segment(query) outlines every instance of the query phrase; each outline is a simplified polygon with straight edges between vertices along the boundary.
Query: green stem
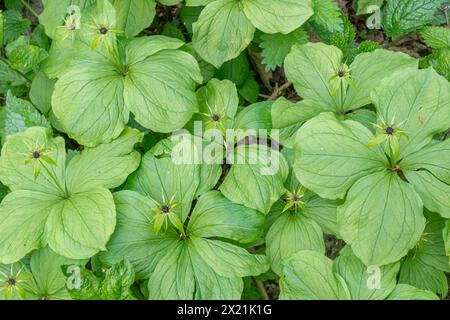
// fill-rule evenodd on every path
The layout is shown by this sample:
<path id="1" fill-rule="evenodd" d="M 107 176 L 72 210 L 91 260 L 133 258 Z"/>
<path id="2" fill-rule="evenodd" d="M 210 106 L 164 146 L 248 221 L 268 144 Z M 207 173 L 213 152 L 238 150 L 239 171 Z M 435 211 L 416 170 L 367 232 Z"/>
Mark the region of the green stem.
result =
<path id="1" fill-rule="evenodd" d="M 343 81 L 340 81 L 340 94 L 341 112 L 343 116 L 345 114 L 344 107 L 344 85 Z"/>
<path id="2" fill-rule="evenodd" d="M 27 1 L 23 0 L 21 0 L 22 3 L 28 10 L 29 11 L 37 18 L 39 18 L 39 16 L 37 12 L 31 7 Z"/>
<path id="3" fill-rule="evenodd" d="M 52 180 L 60 191 L 66 196 L 68 195 L 66 190 L 64 190 L 53 174 L 47 167 L 43 162 L 43 161 L 39 160 L 41 161 L 39 161 L 42 166 Z"/>

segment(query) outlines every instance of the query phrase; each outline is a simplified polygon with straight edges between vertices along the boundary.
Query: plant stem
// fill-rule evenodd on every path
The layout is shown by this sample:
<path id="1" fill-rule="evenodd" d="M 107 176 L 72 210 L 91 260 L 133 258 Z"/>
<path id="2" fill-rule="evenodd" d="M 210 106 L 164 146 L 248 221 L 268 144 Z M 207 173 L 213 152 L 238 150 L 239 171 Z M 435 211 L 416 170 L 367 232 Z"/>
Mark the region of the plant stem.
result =
<path id="1" fill-rule="evenodd" d="M 33 14 L 36 18 L 40 18 L 39 17 L 38 13 L 34 10 L 26 0 L 21 0 L 22 4 L 26 7 L 29 12 Z"/>
<path id="2" fill-rule="evenodd" d="M 340 101 L 341 113 L 343 116 L 345 112 L 344 109 L 344 85 L 343 81 L 340 81 Z"/>
<path id="3" fill-rule="evenodd" d="M 60 191 L 66 196 L 68 195 L 67 192 L 68 191 L 65 191 L 57 180 L 55 176 L 53 174 L 47 167 L 43 162 L 43 161 L 39 160 L 41 161 L 39 161 L 42 166 L 52 180 Z"/>
<path id="4" fill-rule="evenodd" d="M 265 284 L 261 281 L 255 279 L 257 278 L 254 278 L 255 283 L 257 287 L 260 292 L 263 299 L 264 300 L 270 300 L 270 297 L 269 297 L 264 285 Z"/>

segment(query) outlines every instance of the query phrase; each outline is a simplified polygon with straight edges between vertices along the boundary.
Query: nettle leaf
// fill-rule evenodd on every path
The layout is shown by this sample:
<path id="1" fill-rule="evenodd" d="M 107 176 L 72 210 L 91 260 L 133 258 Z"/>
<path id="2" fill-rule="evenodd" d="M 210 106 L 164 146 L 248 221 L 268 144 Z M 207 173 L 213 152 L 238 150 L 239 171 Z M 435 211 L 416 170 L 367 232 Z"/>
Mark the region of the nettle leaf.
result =
<path id="1" fill-rule="evenodd" d="M 203 82 L 197 62 L 190 54 L 176 49 L 183 45 L 182 41 L 161 36 L 135 38 L 126 45 L 124 57 L 125 63 L 119 66 L 113 61 L 96 51 L 87 50 L 86 55 L 73 57 L 72 62 L 55 84 L 55 89 L 52 99 L 53 110 L 68 134 L 84 145 L 92 146 L 109 141 L 120 134 L 128 121 L 130 110 L 134 114 L 135 120 L 145 127 L 158 132 L 170 132 L 182 127 L 198 109 L 194 91 L 197 83 Z"/>
<path id="2" fill-rule="evenodd" d="M 437 157 L 437 146 L 432 141 L 433 136 L 447 129 L 449 116 L 448 98 L 449 84 L 433 70 L 411 70 L 393 75 L 373 92 L 372 99 L 379 115 L 378 126 L 379 133 L 371 138 L 372 133 L 360 125 L 349 120 L 339 121 L 329 114 L 322 114 L 309 121 L 298 131 L 296 148 L 297 156 L 294 166 L 297 176 L 302 184 L 326 198 L 343 198 L 350 186 L 345 202 L 338 210 L 339 235 L 352 247 L 355 254 L 367 265 L 375 264 L 382 265 L 394 262 L 407 254 L 419 240 L 425 226 L 425 220 L 422 214 L 422 203 L 431 210 L 437 211 L 445 217 L 448 213 L 445 206 L 448 201 L 448 173 L 445 142 L 438 147 L 444 146 Z M 349 138 L 354 140 L 346 146 Z"/>
<path id="3" fill-rule="evenodd" d="M 240 247 L 218 240 L 209 240 L 210 236 L 228 238 L 240 241 L 252 239 L 259 235 L 264 220 L 262 215 L 256 211 L 231 203 L 216 191 L 204 194 L 198 200 L 186 228 L 182 233 L 171 226 L 164 233 L 155 233 L 153 223 L 155 203 L 148 198 L 133 191 L 122 191 L 115 194 L 118 216 L 117 229 L 108 245 L 108 252 L 100 254 L 102 261 L 112 263 L 121 257 L 128 257 L 134 266 L 139 279 L 148 278 L 149 299 L 239 299 L 243 289 L 241 277 L 260 274 L 268 269 L 268 264 L 264 256 L 252 255 Z"/>
<path id="4" fill-rule="evenodd" d="M 42 115 L 39 112 L 30 102 L 17 98 L 9 91 L 8 92 L 6 98 L 6 106 L 0 110 L 0 116 L 2 124 L 0 131 L 1 138 L 4 142 L 7 136 L 23 131 L 29 127 L 38 126 L 50 128 L 50 125 L 47 119 Z"/>
<path id="5" fill-rule="evenodd" d="M 218 68 L 226 61 L 236 58 L 249 44 L 253 38 L 255 28 L 267 33 L 281 33 L 286 34 L 292 32 L 303 24 L 312 16 L 313 12 L 310 1 L 304 0 L 281 0 L 276 2 L 268 0 L 246 0 L 242 1 L 230 0 L 219 0 L 206 3 L 188 3 L 188 5 L 207 5 L 202 11 L 197 21 L 193 25 L 193 42 L 195 50 L 199 53 L 202 58 L 213 65 Z"/>
<path id="6" fill-rule="evenodd" d="M 326 29 L 331 32 L 338 32 L 343 30 L 343 21 L 341 17 L 341 11 L 336 1 L 332 0 L 312 0 L 314 15 L 312 21 L 317 24 L 322 28 Z"/>
<path id="7" fill-rule="evenodd" d="M 301 28 L 299 28 L 287 34 L 278 33 L 272 34 L 265 34 L 261 35 L 261 42 L 259 45 L 263 50 L 262 54 L 263 56 L 263 62 L 266 66 L 266 70 L 274 70 L 283 63 L 286 56 L 290 51 L 293 45 L 298 44 L 305 44 L 308 40 L 308 36 L 305 30 Z"/>
<path id="8" fill-rule="evenodd" d="M 448 283 L 444 272 L 449 272 L 450 268 L 448 258 L 445 253 L 444 240 L 442 236 L 442 231 L 446 221 L 435 214 L 428 214 L 427 223 L 423 234 L 419 242 L 414 249 L 411 250 L 406 258 L 402 262 L 402 266 L 400 272 L 399 283 L 409 284 L 421 289 L 429 290 L 444 298 L 448 295 Z"/>
<path id="9" fill-rule="evenodd" d="M 19 11 L 15 10 L 6 10 L 3 14 L 4 23 L 3 26 L 4 38 L 2 43 L 7 44 L 15 40 L 19 36 L 27 31 L 30 27 L 31 23 L 29 19 L 24 19 Z"/>
<path id="10" fill-rule="evenodd" d="M 388 297 L 390 293 L 394 290 L 397 284 L 396 281 L 398 271 L 400 267 L 400 263 L 398 262 L 380 267 L 372 266 L 372 268 L 368 268 L 355 256 L 350 247 L 347 245 L 340 251 L 340 255 L 334 262 L 334 269 L 346 282 L 353 300 L 382 300 Z"/>
<path id="11" fill-rule="evenodd" d="M 263 145 L 242 145 L 235 148 L 228 156 L 234 158 L 233 164 L 225 179 L 219 188 L 227 198 L 236 203 L 242 204 L 250 208 L 256 209 L 265 214 L 269 212 L 271 207 L 280 197 L 284 192 L 284 188 L 283 184 L 287 177 L 289 171 L 287 162 L 283 155 L 277 151 Z"/>
<path id="12" fill-rule="evenodd" d="M 285 300 L 347 300 L 351 298 L 349 290 L 343 278 L 333 270 L 333 261 L 318 252 L 305 250 L 295 254 L 289 259 L 284 262 L 283 275 L 280 279 L 280 299 Z"/>
<path id="13" fill-rule="evenodd" d="M 0 159 L 0 180 L 13 191 L 5 197 L 0 206 L 0 262 L 7 263 L 18 261 L 31 250 L 43 247 L 48 244 L 53 251 L 68 258 L 79 259 L 87 258 L 104 249 L 107 241 L 114 230 L 115 224 L 115 206 L 111 194 L 105 186 L 113 188 L 122 184 L 127 175 L 137 168 L 140 156 L 133 150 L 134 144 L 142 140 L 142 134 L 136 130 L 128 129 L 110 146 L 118 148 L 109 154 L 104 152 L 104 146 L 99 146 L 97 150 L 90 149 L 71 159 L 66 170 L 64 141 L 61 137 L 52 138 L 48 130 L 40 127 L 33 127 L 9 137 L 3 147 Z M 128 163 L 127 168 L 112 171 L 100 178 L 98 169 L 108 166 L 121 166 L 124 162 Z M 75 179 L 72 175 L 86 170 L 91 173 L 87 176 L 81 175 Z M 92 161 L 92 157 L 96 157 L 96 163 L 89 168 L 83 167 Z M 112 154 L 114 158 L 100 158 Z M 127 144 L 128 148 L 120 145 Z"/>
<path id="14" fill-rule="evenodd" d="M 389 36 L 396 36 L 411 32 L 430 24 L 434 21 L 434 16 L 443 2 L 443 0 L 396 0 L 394 1 L 387 1 L 386 5 L 383 8 L 383 27 Z"/>
<path id="15" fill-rule="evenodd" d="M 64 270 L 66 278 L 67 289 L 73 299 L 78 300 L 133 300 L 135 299 L 130 289 L 134 282 L 135 278 L 135 273 L 132 264 L 125 258 L 118 262 L 105 271 L 102 271 L 99 277 L 91 271 L 79 265 L 73 264 L 64 266 Z"/>
<path id="16" fill-rule="evenodd" d="M 425 41 L 427 45 L 435 49 L 450 49 L 450 31 L 448 28 L 435 26 L 429 26 L 424 28 L 420 32 Z"/>
<path id="17" fill-rule="evenodd" d="M 304 99 L 315 101 L 319 109 L 325 109 L 341 114 L 370 104 L 370 93 L 388 75 L 395 71 L 418 68 L 418 61 L 402 53 L 398 53 L 381 49 L 358 55 L 348 67 L 351 71 L 345 76 L 345 66 L 342 60 L 342 52 L 338 48 L 320 43 L 309 43 L 304 45 L 295 45 L 287 56 L 285 62 L 285 68 L 288 79 L 293 82 L 297 92 Z M 339 80 L 339 70 L 343 72 L 344 80 Z M 347 76 L 351 81 L 345 80 Z"/>

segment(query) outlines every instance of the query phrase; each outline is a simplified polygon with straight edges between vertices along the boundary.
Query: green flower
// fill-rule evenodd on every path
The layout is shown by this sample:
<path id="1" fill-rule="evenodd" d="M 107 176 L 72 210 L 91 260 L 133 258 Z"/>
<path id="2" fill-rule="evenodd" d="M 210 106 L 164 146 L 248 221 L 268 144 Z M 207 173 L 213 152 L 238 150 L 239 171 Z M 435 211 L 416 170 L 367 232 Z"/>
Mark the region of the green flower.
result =
<path id="1" fill-rule="evenodd" d="M 151 209 L 155 212 L 155 214 L 152 220 L 155 232 L 158 234 L 164 224 L 165 226 L 165 231 L 167 231 L 168 221 L 170 221 L 172 225 L 176 227 L 184 235 L 184 229 L 183 224 L 174 209 L 178 207 L 180 204 L 174 201 L 175 195 L 173 195 L 169 201 L 166 201 L 166 198 L 163 192 L 162 199 L 164 200 L 160 203 L 154 199 L 150 199 L 156 204 L 156 208 Z"/>
<path id="2" fill-rule="evenodd" d="M 26 284 L 33 276 L 29 273 L 24 273 L 22 268 L 15 272 L 12 264 L 11 266 L 10 272 L 7 273 L 0 271 L 0 291 L 4 291 L 4 296 L 5 300 L 14 299 L 17 295 L 21 299 L 25 299 L 25 294 Z"/>
<path id="3" fill-rule="evenodd" d="M 286 204 L 282 212 L 284 212 L 290 209 L 295 211 L 296 213 L 298 209 L 304 209 L 305 205 L 305 203 L 303 200 L 305 193 L 308 190 L 302 186 L 296 190 L 292 192 L 288 190 L 285 194 L 286 194 L 285 200 Z"/>
<path id="4" fill-rule="evenodd" d="M 369 141 L 368 146 L 373 147 L 382 143 L 385 142 L 385 152 L 389 147 L 391 163 L 396 164 L 399 155 L 400 147 L 400 141 L 402 137 L 408 137 L 405 131 L 404 132 L 401 128 L 404 122 L 396 124 L 395 121 L 395 117 L 393 117 L 392 121 L 389 123 L 386 122 L 380 114 L 379 117 L 382 124 L 373 124 L 377 131 L 377 134 Z"/>
<path id="5" fill-rule="evenodd" d="M 29 152 L 27 153 L 19 153 L 26 157 L 23 164 L 31 164 L 33 168 L 34 174 L 34 180 L 38 177 L 41 171 L 41 168 L 44 168 L 47 172 L 48 170 L 45 164 L 46 163 L 56 167 L 56 162 L 49 156 L 54 153 L 54 152 L 47 148 L 43 145 L 39 145 L 36 143 L 34 147 L 27 145 Z"/>

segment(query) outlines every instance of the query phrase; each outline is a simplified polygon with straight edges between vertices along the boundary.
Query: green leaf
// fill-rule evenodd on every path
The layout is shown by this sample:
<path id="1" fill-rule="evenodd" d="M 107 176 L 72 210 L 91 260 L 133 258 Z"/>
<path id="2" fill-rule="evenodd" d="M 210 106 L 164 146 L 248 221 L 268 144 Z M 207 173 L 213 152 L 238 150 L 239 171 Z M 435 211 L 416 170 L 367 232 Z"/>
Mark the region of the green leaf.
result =
<path id="1" fill-rule="evenodd" d="M 71 5 L 78 6 L 80 12 L 75 12 L 76 13 L 81 14 L 84 9 L 96 3 L 96 0 L 43 0 L 42 3 L 44 7 L 43 12 L 39 16 L 39 21 L 45 28 L 46 33 L 50 38 L 54 38 L 56 35 L 56 29 L 63 24 L 65 16 L 70 14 L 74 12 L 68 12 Z"/>
<path id="2" fill-rule="evenodd" d="M 240 4 L 247 17 L 256 28 L 266 33 L 281 33 L 286 34 L 291 32 L 305 23 L 313 14 L 311 2 L 307 0 L 280 0 L 276 1 L 266 0 L 244 0 Z"/>
<path id="3" fill-rule="evenodd" d="M 392 263 L 404 256 L 419 240 L 425 226 L 425 220 L 422 214 L 422 201 L 411 185 L 400 179 L 396 174 L 385 171 L 372 174 L 359 179 L 348 192 L 346 202 L 338 208 L 338 217 L 339 233 L 347 244 L 351 245 L 354 253 L 366 265 L 383 265 Z"/>
<path id="4" fill-rule="evenodd" d="M 416 30 L 426 25 L 431 24 L 434 20 L 434 16 L 443 2 L 442 0 L 396 0 L 394 1 L 387 1 L 387 4 L 383 8 L 383 27 L 389 36 L 396 36 L 408 33 Z"/>
<path id="5" fill-rule="evenodd" d="M 197 62 L 194 57 L 187 53 L 179 50 L 168 49 L 159 51 L 151 55 L 145 50 L 147 46 L 155 46 L 161 40 L 149 38 L 145 46 L 141 47 L 143 38 L 130 42 L 129 46 L 134 46 L 132 58 L 128 57 L 129 75 L 124 81 L 124 102 L 141 125 L 154 131 L 168 133 L 176 130 L 184 126 L 198 109 L 197 103 L 194 91 L 197 84 L 201 83 L 203 79 Z M 162 41 L 168 38 L 160 36 Z M 153 86 L 147 86 L 150 82 Z M 142 60 L 136 57 L 141 56 Z"/>
<path id="6" fill-rule="evenodd" d="M 349 290 L 341 276 L 333 271 L 333 262 L 322 254 L 312 251 L 305 250 L 297 253 L 284 262 L 283 275 L 280 280 L 280 299 L 285 300 L 347 300 L 351 298 Z"/>
<path id="7" fill-rule="evenodd" d="M 336 1 L 332 0 L 313 0 L 312 2 L 314 14 L 311 20 L 321 27 L 329 31 L 333 31 L 335 32 L 342 31 L 343 27 L 343 22 L 341 16 L 341 11 Z"/>
<path id="8" fill-rule="evenodd" d="M 93 148 L 85 148 L 82 152 L 71 159 L 67 168 L 67 187 L 74 192 L 78 192 L 87 191 L 96 186 L 102 185 L 110 189 L 120 186 L 130 174 L 138 168 L 141 158 L 139 152 L 132 150 L 135 144 L 142 141 L 143 134 L 137 130 L 126 128 L 118 138 L 107 144 L 103 144 Z"/>
<path id="9" fill-rule="evenodd" d="M 0 206 L 0 238 L 1 242 L 0 249 L 0 263 L 12 263 L 18 261 L 22 258 L 29 252 L 44 246 L 45 242 L 44 232 L 47 219 L 50 213 L 49 210 L 60 201 L 55 195 L 42 193 L 37 191 L 22 191 L 18 190 L 8 194 L 3 200 Z"/>
<path id="10" fill-rule="evenodd" d="M 92 53 L 88 61 L 79 60 L 56 82 L 52 100 L 53 111 L 67 133 L 82 145 L 93 146 L 110 141 L 122 132 L 129 118 L 129 110 L 125 108 L 124 99 L 124 86 L 123 77 L 115 70 L 114 65 L 99 54 Z"/>
<path id="11" fill-rule="evenodd" d="M 409 182 L 413 185 L 416 192 L 420 195 L 425 207 L 431 211 L 439 213 L 443 217 L 450 218 L 450 185 L 446 184 L 435 177 L 430 173 L 426 171 L 415 171 L 413 172 L 405 172 L 405 175 Z"/>
<path id="12" fill-rule="evenodd" d="M 102 284 L 101 292 L 102 300 L 123 300 L 131 297 L 132 295 L 130 291 L 130 288 L 134 282 L 135 276 L 132 264 L 126 259 L 114 265 L 106 271 L 105 277 Z"/>
<path id="13" fill-rule="evenodd" d="M 251 103 L 255 103 L 258 100 L 260 91 L 260 86 L 254 76 L 249 76 L 246 80 L 238 89 L 239 94 L 247 101 Z"/>
<path id="14" fill-rule="evenodd" d="M 401 129 L 406 132 L 407 138 L 400 140 L 400 158 L 404 158 L 408 159 L 409 155 L 419 150 L 431 142 L 434 135 L 448 129 L 448 119 L 450 119 L 450 83 L 440 76 L 432 69 L 424 70 L 409 70 L 398 73 L 386 79 L 372 92 L 371 97 L 373 102 L 376 107 L 379 114 L 387 121 L 394 119 L 396 123 L 402 123 Z"/>
<path id="15" fill-rule="evenodd" d="M 433 292 L 444 298 L 448 295 L 448 283 L 444 272 L 450 272 L 449 260 L 445 253 L 445 249 L 444 240 L 442 236 L 442 230 L 445 225 L 445 220 L 435 214 L 427 213 L 427 223 L 423 234 L 417 245 L 409 253 L 407 257 L 403 260 L 399 279 L 399 283 L 403 283 L 412 285 L 420 289 L 428 290 Z"/>
<path id="16" fill-rule="evenodd" d="M 372 52 L 364 53 L 359 54 L 354 60 L 350 67 L 352 71 L 352 78 L 355 85 L 349 87 L 344 101 L 346 111 L 353 110 L 371 103 L 370 93 L 382 83 L 386 77 L 400 70 L 404 71 L 410 69 L 417 69 L 419 61 L 404 53 L 394 52 L 382 49 L 379 49 Z"/>
<path id="17" fill-rule="evenodd" d="M 252 40 L 255 28 L 246 16 L 241 8 L 241 3 L 235 0 L 218 0 L 210 3 L 203 9 L 198 20 L 193 25 L 193 44 L 195 49 L 203 59 L 218 68 L 226 61 L 236 58 L 248 45 Z"/>
<path id="18" fill-rule="evenodd" d="M 263 50 L 262 54 L 263 58 L 263 64 L 265 64 L 267 70 L 274 70 L 283 63 L 285 58 L 290 51 L 293 45 L 298 44 L 305 44 L 308 40 L 308 36 L 305 30 L 301 28 L 299 28 L 287 34 L 278 33 L 272 34 L 264 34 L 260 36 L 262 41 L 259 45 Z"/>
<path id="19" fill-rule="evenodd" d="M 30 99 L 34 106 L 44 115 L 48 115 L 51 108 L 51 97 L 53 93 L 55 81 L 48 78 L 43 71 L 39 71 L 35 76 L 32 82 L 29 94 L 30 95 Z"/>
<path id="20" fill-rule="evenodd" d="M 434 141 L 427 146 L 409 155 L 402 162 L 402 166 L 405 171 L 417 171 L 420 169 L 424 169 L 428 171 L 438 179 L 447 184 L 450 184 L 450 140 L 448 139 L 442 142 Z"/>
<path id="21" fill-rule="evenodd" d="M 33 249 L 44 247 L 48 243 L 53 251 L 68 258 L 81 259 L 90 257 L 99 251 L 103 250 L 115 227 L 115 207 L 111 192 L 100 184 L 104 183 L 112 188 L 124 180 L 123 172 L 105 174 L 102 181 L 94 164 L 89 168 L 79 170 L 91 170 L 87 181 L 81 174 L 79 181 L 82 185 L 65 184 L 74 179 L 66 168 L 64 140 L 60 137 L 52 139 L 46 128 L 34 127 L 9 137 L 3 147 L 0 162 L 0 178 L 13 192 L 6 197 L 0 206 L 0 258 L 0 262 L 17 261 Z M 141 138 L 136 132 L 129 143 L 119 140 L 117 144 L 112 146 L 117 148 L 109 155 L 123 155 L 124 159 L 114 159 L 115 165 L 120 166 L 121 161 L 127 161 L 126 155 L 132 152 L 134 143 Z M 92 161 L 91 155 L 102 155 L 105 147 L 99 146 L 97 150 L 91 149 L 72 159 L 75 164 L 68 169 L 74 169 L 77 165 Z M 37 161 L 32 154 L 39 147 L 40 156 Z M 136 169 L 138 160 L 133 153 L 131 161 Z M 134 133 L 127 130 L 123 139 Z M 35 164 L 41 170 L 36 177 Z M 133 171 L 132 167 L 126 169 Z"/>
<path id="22" fill-rule="evenodd" d="M 435 26 L 430 26 L 422 29 L 421 34 L 425 41 L 427 45 L 435 49 L 446 49 L 450 48 L 450 31 L 448 28 Z"/>
<path id="23" fill-rule="evenodd" d="M 280 141 L 284 146 L 293 147 L 296 132 L 301 127 L 303 123 L 327 109 L 323 109 L 312 100 L 305 100 L 295 103 L 288 100 L 283 97 L 281 97 L 274 102 L 271 110 L 272 122 L 272 127 L 275 129 L 279 129 L 280 137 Z"/>
<path id="24" fill-rule="evenodd" d="M 250 68 L 247 55 L 244 51 L 235 58 L 231 60 L 225 62 L 216 72 L 215 76 L 220 79 L 227 79 L 233 82 L 238 86 L 243 85 L 249 76 Z"/>
<path id="25" fill-rule="evenodd" d="M 49 167 L 49 171 L 56 177 L 59 182 L 63 184 L 65 177 L 65 152 L 64 141 L 62 137 L 52 138 L 49 130 L 44 128 L 36 127 L 32 127 L 22 132 L 9 136 L 6 142 L 3 146 L 0 159 L 0 180 L 13 191 L 18 190 L 24 190 L 39 191 L 43 193 L 52 194 L 56 196 L 60 196 L 61 192 L 56 185 L 52 183 L 50 179 L 47 175 L 43 174 L 34 179 L 34 171 L 31 164 L 25 164 L 24 162 L 37 147 L 44 146 L 50 153 L 50 155 L 57 165 Z"/>
<path id="26" fill-rule="evenodd" d="M 389 296 L 386 300 L 440 300 L 435 294 L 431 292 L 426 290 L 422 290 L 406 284 L 399 284 Z"/>
<path id="27" fill-rule="evenodd" d="M 112 2 L 117 13 L 117 28 L 123 30 L 128 37 L 132 37 L 137 35 L 143 30 L 150 26 L 152 22 L 155 15 L 156 9 L 155 11 L 156 4 L 154 0 L 113 0 Z"/>
<path id="28" fill-rule="evenodd" d="M 284 188 L 283 184 L 287 177 L 288 173 L 288 166 L 286 160 L 282 154 L 263 145 L 243 145 L 238 147 L 233 151 L 234 163 L 220 187 L 220 189 L 227 198 L 236 203 L 245 205 L 250 208 L 256 209 L 265 214 L 269 212 L 270 208 L 279 198 L 284 192 Z"/>
<path id="29" fill-rule="evenodd" d="M 15 10 L 7 10 L 3 13 L 4 23 L 3 27 L 4 33 L 4 39 L 2 43 L 7 44 L 13 41 L 30 28 L 31 23 L 29 19 L 24 19 L 19 11 Z"/>
<path id="30" fill-rule="evenodd" d="M 170 228 L 164 233 L 154 234 L 152 222 L 154 203 L 148 198 L 131 191 L 121 191 L 115 195 L 118 215 L 117 228 L 108 246 L 108 251 L 100 255 L 102 261 L 112 263 L 123 257 L 128 257 L 135 268 L 138 278 L 148 278 L 149 299 L 238 299 L 242 293 L 243 287 L 242 281 L 239 277 L 259 274 L 267 270 L 267 265 L 263 256 L 251 255 L 242 248 L 217 240 L 206 240 L 201 235 L 241 237 L 243 228 L 249 229 L 258 228 L 247 224 L 253 221 L 261 226 L 262 220 L 234 217 L 237 213 L 245 215 L 251 212 L 239 210 L 227 221 L 233 221 L 231 225 L 225 222 L 227 226 L 211 225 L 212 230 L 206 230 L 205 222 L 214 220 L 206 215 L 217 216 L 221 211 L 209 210 L 205 211 L 201 208 L 211 202 L 208 197 L 217 197 L 206 193 L 199 201 L 199 209 L 194 208 L 193 221 L 190 221 L 186 235 L 181 237 L 174 229 Z M 231 214 L 228 210 L 223 214 Z"/>
<path id="31" fill-rule="evenodd" d="M 81 259 L 89 257 L 102 250 L 106 250 L 105 245 L 113 232 L 115 227 L 115 208 L 112 196 L 108 189 L 101 187 L 95 187 L 86 192 L 80 192 L 72 194 L 68 199 L 60 199 L 56 202 L 53 202 L 52 210 L 46 222 L 46 240 L 52 249 L 56 252 L 66 257 L 76 259 Z"/>
<path id="32" fill-rule="evenodd" d="M 62 268 L 67 278 L 67 289 L 71 297 L 75 300 L 101 300 L 101 281 L 89 270 L 83 267 L 75 265 L 71 265 L 66 268 Z"/>
<path id="33" fill-rule="evenodd" d="M 12 42 L 6 47 L 6 49 L 9 61 L 11 67 L 20 72 L 25 74 L 33 70 L 37 70 L 40 63 L 48 57 L 47 52 L 43 49 L 37 46 L 29 44 L 28 38 L 22 38 L 26 41 L 22 41 L 20 37 L 19 39 Z"/>
<path id="34" fill-rule="evenodd" d="M 293 167 L 299 181 L 307 188 L 314 191 L 321 197 L 331 199 L 343 199 L 347 191 L 357 180 L 373 172 L 385 170 L 388 165 L 387 160 L 382 150 L 378 147 L 368 149 L 367 145 L 372 136 L 371 132 L 361 124 L 350 120 L 338 121 L 332 113 L 324 113 L 306 122 L 298 132 L 296 139 L 296 160 Z M 323 128 L 328 128 L 324 132 Z"/>
<path id="35" fill-rule="evenodd" d="M 57 254 L 48 247 L 35 251 L 31 254 L 30 267 L 33 274 L 33 278 L 34 280 L 32 290 L 33 294 L 40 300 L 67 300 L 71 298 L 66 288 L 66 278 L 60 267 L 66 265 L 83 264 L 83 261 L 70 259 L 64 257 Z"/>
<path id="36" fill-rule="evenodd" d="M 143 158 L 138 170 L 130 176 L 127 182 L 126 189 L 131 189 L 151 198 L 159 203 L 164 204 L 173 197 L 175 202 L 181 204 L 175 210 L 183 221 L 188 215 L 193 200 L 200 185 L 200 169 L 198 165 L 180 164 L 175 164 L 171 158 L 156 158 L 151 152 L 147 152 Z"/>
<path id="37" fill-rule="evenodd" d="M 238 113 L 235 119 L 234 128 L 239 129 L 266 129 L 268 130 L 272 128 L 272 123 L 271 112 L 273 101 L 264 101 L 262 102 L 258 102 L 245 107 Z"/>
<path id="38" fill-rule="evenodd" d="M 207 238 L 217 236 L 230 239 L 244 243 L 248 243 L 257 240 L 261 234 L 261 230 L 260 226 L 264 223 L 264 216 L 257 211 L 234 203 L 230 201 L 217 191 L 210 191 L 199 198 L 190 218 L 188 226 L 190 233 L 199 237 Z"/>
<path id="39" fill-rule="evenodd" d="M 278 274 L 282 274 L 282 262 L 294 254 L 302 250 L 309 250 L 316 251 L 322 254 L 326 253 L 322 230 L 318 224 L 306 214 L 302 212 L 287 211 L 277 218 L 270 228 L 266 236 L 266 253 L 271 262 L 272 269 Z"/>
<path id="40" fill-rule="evenodd" d="M 56 83 L 52 101 L 54 112 L 68 134 L 82 144 L 92 146 L 111 141 L 121 133 L 128 121 L 130 110 L 134 114 L 136 121 L 146 128 L 161 132 L 170 132 L 182 127 L 197 109 L 196 97 L 194 91 L 196 84 L 202 81 L 198 64 L 192 56 L 185 52 L 177 50 L 183 43 L 178 40 L 160 36 L 138 38 L 129 42 L 125 49 L 125 63 L 119 66 L 99 53 L 83 47 L 79 40 L 75 43 L 88 51 L 73 58 L 65 71 Z M 147 86 L 150 81 L 153 86 Z M 103 94 L 99 95 L 99 89 Z"/>
<path id="41" fill-rule="evenodd" d="M 242 277 L 252 275 L 258 275 L 267 271 L 269 267 L 269 263 L 264 255 L 253 255 L 244 249 L 222 241 L 216 241 L 197 237 L 193 237 L 191 244 L 195 250 L 203 260 L 208 262 L 209 266 L 217 273 L 221 276 L 226 277 Z M 220 256 L 220 260 L 216 258 Z"/>
<path id="42" fill-rule="evenodd" d="M 4 142 L 7 136 L 23 131 L 29 127 L 38 126 L 50 128 L 50 125 L 47 119 L 38 112 L 30 102 L 17 98 L 9 91 L 7 92 L 6 106 L 0 110 L 2 126 L 1 125 L 0 134 Z"/>
<path id="43" fill-rule="evenodd" d="M 340 252 L 339 256 L 334 262 L 334 271 L 345 279 L 353 300 L 384 300 L 393 291 L 396 286 L 396 279 L 400 266 L 399 262 L 379 267 L 373 266 L 370 268 L 366 267 L 354 254 L 349 246 L 345 246 Z"/>
<path id="44" fill-rule="evenodd" d="M 329 85 L 329 81 L 332 76 L 341 63 L 342 57 L 342 52 L 337 48 L 333 46 L 329 46 L 322 43 L 308 43 L 304 45 L 294 45 L 291 51 L 287 56 L 285 62 L 285 70 L 287 78 L 293 83 L 296 90 L 303 99 L 311 100 L 315 102 L 318 107 L 331 111 L 338 110 L 338 104 L 337 97 L 332 95 L 332 90 Z"/>

